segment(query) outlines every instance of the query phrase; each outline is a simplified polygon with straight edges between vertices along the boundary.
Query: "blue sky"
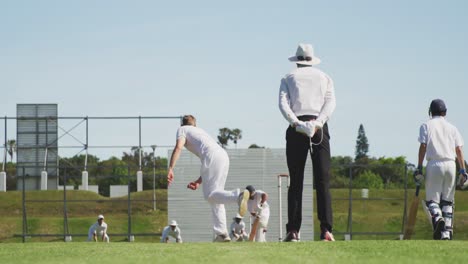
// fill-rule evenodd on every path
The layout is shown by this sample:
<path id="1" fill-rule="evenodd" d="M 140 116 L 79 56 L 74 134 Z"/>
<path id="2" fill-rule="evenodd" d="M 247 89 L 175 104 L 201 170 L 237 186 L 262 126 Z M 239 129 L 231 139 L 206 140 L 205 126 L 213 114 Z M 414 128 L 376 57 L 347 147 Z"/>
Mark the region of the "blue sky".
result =
<path id="1" fill-rule="evenodd" d="M 332 155 L 353 155 L 359 124 L 363 123 L 370 145 L 369 155 L 379 157 L 405 156 L 412 162 L 416 162 L 419 125 L 426 120 L 429 103 L 434 98 L 444 98 L 448 107 L 448 119 L 459 128 L 463 137 L 468 141 L 468 125 L 464 118 L 468 93 L 468 22 L 466 1 L 183 1 L 0 1 L 0 89 L 2 96 L 0 115 L 15 116 L 17 103 L 58 103 L 60 116 L 177 116 L 190 113 L 197 117 L 199 125 L 215 137 L 221 127 L 240 128 L 244 135 L 237 147 L 244 148 L 253 143 L 271 148 L 285 147 L 284 135 L 287 124 L 278 109 L 277 102 L 280 79 L 295 66 L 287 61 L 300 42 L 312 43 L 323 63 L 318 66 L 334 79 L 337 99 L 337 108 L 329 123 L 332 139 Z M 91 133 L 92 145 L 135 144 L 135 128 L 125 125 L 117 125 L 111 129 L 97 129 Z M 166 121 L 146 128 L 143 141 L 148 144 L 170 145 L 175 142 L 176 122 Z"/>

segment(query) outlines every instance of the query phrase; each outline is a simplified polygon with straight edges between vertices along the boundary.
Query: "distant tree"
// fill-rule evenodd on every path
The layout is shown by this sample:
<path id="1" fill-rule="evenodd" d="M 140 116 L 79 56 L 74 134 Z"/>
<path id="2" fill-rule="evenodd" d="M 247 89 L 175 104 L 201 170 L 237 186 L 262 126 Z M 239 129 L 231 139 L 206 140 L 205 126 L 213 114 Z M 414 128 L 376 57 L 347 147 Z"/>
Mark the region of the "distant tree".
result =
<path id="1" fill-rule="evenodd" d="M 219 131 L 219 135 L 217 136 L 218 140 L 218 142 L 221 146 L 221 147 L 225 148 L 228 144 L 229 140 L 233 139 L 232 138 L 232 131 L 228 128 L 224 127 L 226 128 L 220 128 Z"/>
<path id="2" fill-rule="evenodd" d="M 242 131 L 240 129 L 236 128 L 232 130 L 231 131 L 231 139 L 235 145 L 237 150 L 237 144 L 238 140 L 242 139 Z"/>
<path id="3" fill-rule="evenodd" d="M 12 139 L 13 140 L 8 140 L 7 143 L 7 151 L 10 157 L 10 162 L 13 162 L 13 155 L 16 153 L 17 149 L 16 140 Z"/>
<path id="4" fill-rule="evenodd" d="M 379 175 L 368 170 L 366 170 L 358 176 L 357 180 L 353 184 L 355 188 L 360 188 L 379 189 L 383 189 L 384 185 L 382 179 Z"/>
<path id="5" fill-rule="evenodd" d="M 362 124 L 360 124 L 358 132 L 358 136 L 356 142 L 355 161 L 359 160 L 363 158 L 367 158 L 367 155 L 369 148 L 368 140 L 366 136 L 364 128 Z"/>
<path id="6" fill-rule="evenodd" d="M 257 144 L 252 144 L 247 148 L 251 149 L 260 148 L 260 149 L 264 149 L 266 147 L 262 146 L 258 146 Z"/>

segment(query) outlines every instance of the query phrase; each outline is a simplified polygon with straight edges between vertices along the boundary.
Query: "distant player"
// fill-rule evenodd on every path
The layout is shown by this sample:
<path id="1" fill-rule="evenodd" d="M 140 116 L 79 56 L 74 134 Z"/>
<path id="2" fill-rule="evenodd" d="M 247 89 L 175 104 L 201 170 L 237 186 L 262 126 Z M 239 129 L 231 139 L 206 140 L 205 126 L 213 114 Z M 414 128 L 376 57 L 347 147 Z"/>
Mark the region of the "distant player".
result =
<path id="1" fill-rule="evenodd" d="M 238 189 L 230 191 L 224 190 L 229 168 L 229 158 L 225 150 L 211 137 L 203 130 L 197 127 L 195 117 L 191 115 L 187 115 L 182 118 L 182 123 L 177 132 L 177 140 L 171 156 L 167 178 L 170 186 L 174 179 L 174 173 L 173 169 L 177 161 L 184 146 L 201 160 L 200 177 L 195 181 L 189 183 L 187 187 L 192 190 L 197 190 L 202 183 L 204 197 L 211 206 L 212 213 L 213 229 L 216 237 L 213 242 L 231 242 L 227 228 L 226 219 L 226 213 L 224 204 L 231 203 L 239 203 L 239 213 L 242 217 L 247 211 L 247 202 L 249 195 L 247 190 L 241 191 Z"/>
<path id="2" fill-rule="evenodd" d="M 172 220 L 170 224 L 164 228 L 162 232 L 161 243 L 168 243 L 169 239 L 169 236 L 174 237 L 172 238 L 176 239 L 176 243 L 180 243 L 184 242 L 182 240 L 180 228 L 178 226 L 177 222 L 174 220 Z"/>
<path id="3" fill-rule="evenodd" d="M 233 221 L 231 225 L 231 231 L 230 236 L 232 241 L 237 241 L 239 242 L 244 241 L 248 241 L 248 235 L 245 229 L 245 222 L 243 221 L 243 217 L 238 214 L 233 219 Z"/>
<path id="4" fill-rule="evenodd" d="M 265 234 L 266 235 L 270 212 L 268 202 L 267 204 L 268 197 L 267 193 L 261 190 L 257 190 L 251 185 L 249 185 L 245 188 L 249 191 L 250 195 L 248 202 L 248 210 L 253 217 L 257 217 L 260 219 L 255 238 L 255 242 L 266 242 Z"/>
<path id="5" fill-rule="evenodd" d="M 88 241 L 94 241 L 98 243 L 99 237 L 101 241 L 109 243 L 109 237 L 107 233 L 107 225 L 104 221 L 104 217 L 103 215 L 99 215 L 96 223 L 95 223 L 89 228 L 88 235 Z"/>
<path id="6" fill-rule="evenodd" d="M 420 126 L 419 140 L 420 144 L 418 159 L 418 166 L 414 175 L 416 183 L 420 184 L 423 179 L 422 170 L 423 161 L 425 156 L 427 160 L 425 188 L 426 190 L 426 203 L 432 217 L 433 231 L 433 239 L 438 240 L 451 240 L 453 235 L 453 224 L 452 217 L 454 209 L 453 207 L 456 181 L 456 170 L 455 157 L 457 157 L 460 167 L 460 179 L 459 183 L 464 189 L 467 178 L 462 147 L 464 143 L 462 138 L 457 128 L 448 122 L 445 118 L 447 110 L 445 103 L 441 99 L 436 99 L 431 102 L 429 112 L 431 119 Z"/>

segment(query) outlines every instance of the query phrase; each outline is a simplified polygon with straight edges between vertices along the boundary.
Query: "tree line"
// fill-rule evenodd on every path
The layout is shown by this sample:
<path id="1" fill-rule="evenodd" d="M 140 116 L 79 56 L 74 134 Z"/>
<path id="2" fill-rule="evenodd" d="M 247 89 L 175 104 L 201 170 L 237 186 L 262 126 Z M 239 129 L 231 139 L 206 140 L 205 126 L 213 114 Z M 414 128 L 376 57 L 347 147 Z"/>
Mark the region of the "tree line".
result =
<path id="1" fill-rule="evenodd" d="M 368 156 L 369 143 L 362 123 L 359 127 L 356 141 L 355 156 L 335 156 L 331 158 L 331 188 L 348 188 L 350 184 L 354 188 L 371 188 L 375 189 L 394 188 L 403 188 L 406 181 L 406 175 L 409 175 L 408 186 L 413 187 L 414 183 L 411 177 L 412 169 L 405 157 L 383 157 L 377 158 Z M 103 160 L 93 155 L 87 156 L 89 179 L 89 185 L 99 185 L 101 195 L 109 195 L 109 185 L 125 185 L 128 181 L 128 175 L 135 176 L 140 166 L 140 153 L 138 147 L 134 147 L 128 152 L 123 152 L 121 157 L 113 157 Z M 166 179 L 168 159 L 154 155 L 154 152 L 141 152 L 141 169 L 143 173 L 143 189 L 153 189 L 153 176 L 155 180 L 155 189 L 168 188 Z M 60 158 L 60 174 L 67 176 L 66 185 L 73 185 L 77 187 L 81 182 L 81 174 L 84 168 L 85 155 Z M 12 190 L 16 189 L 16 167 L 13 161 L 13 155 L 16 150 L 15 140 L 8 140 L 7 152 L 10 157 L 10 162 L 7 162 L 5 170 L 8 176 L 7 189 Z M 238 141 L 242 139 L 242 131 L 238 129 L 230 129 L 225 127 L 219 129 L 218 142 L 224 149 L 230 141 L 237 146 Z M 132 180 L 130 184 L 131 188 L 136 190 L 136 182 Z M 264 148 L 253 143 L 249 148 Z"/>

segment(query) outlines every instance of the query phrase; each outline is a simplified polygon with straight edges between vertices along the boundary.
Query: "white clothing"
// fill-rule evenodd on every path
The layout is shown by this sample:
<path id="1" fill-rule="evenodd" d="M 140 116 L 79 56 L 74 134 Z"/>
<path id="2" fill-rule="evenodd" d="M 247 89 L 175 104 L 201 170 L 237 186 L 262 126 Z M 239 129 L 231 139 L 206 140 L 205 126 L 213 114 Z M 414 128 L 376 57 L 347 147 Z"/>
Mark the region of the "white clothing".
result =
<path id="1" fill-rule="evenodd" d="M 182 243 L 182 240 L 180 228 L 177 225 L 173 231 L 171 227 L 172 226 L 166 226 L 163 230 L 162 232 L 161 243 L 165 243 L 166 242 L 166 238 L 168 238 L 168 236 L 173 236 L 171 237 L 175 238 L 177 243 Z"/>
<path id="2" fill-rule="evenodd" d="M 279 107 L 286 120 L 291 124 L 297 123 L 299 121 L 297 117 L 304 115 L 313 115 L 317 116 L 317 121 L 322 125 L 328 121 L 334 111 L 336 106 L 336 102 L 333 81 L 329 76 L 320 70 L 314 67 L 300 67 L 295 69 L 284 77 L 281 81 L 279 96 Z"/>
<path id="3" fill-rule="evenodd" d="M 230 230 L 230 236 L 232 240 L 237 241 L 241 241 L 248 240 L 248 236 L 245 230 L 245 222 L 241 220 L 238 224 L 235 220 L 234 220 L 231 225 Z M 233 233 L 238 235 L 238 237 L 234 237 Z"/>
<path id="4" fill-rule="evenodd" d="M 425 123 L 421 125 L 420 130 L 418 141 L 421 143 L 426 144 L 426 158 L 428 161 L 433 160 L 455 160 L 456 156 L 455 148 L 459 147 L 464 145 L 463 139 L 460 134 L 457 128 L 448 122 L 444 117 L 440 116 L 436 116 L 431 119 Z"/>
<path id="5" fill-rule="evenodd" d="M 102 238 L 103 234 L 104 236 L 104 240 L 105 242 L 109 242 L 109 237 L 107 234 L 107 225 L 103 220 L 102 225 L 99 225 L 99 222 L 94 223 L 89 229 L 88 234 L 88 241 L 92 241 L 93 239 L 93 234 L 96 234 L 98 240 Z"/>
<path id="6" fill-rule="evenodd" d="M 229 158 L 225 150 L 221 147 L 202 129 L 192 126 L 182 126 L 177 133 L 177 138 L 186 137 L 186 148 L 200 158 L 201 164 L 200 175 L 202 179 L 202 185 L 204 197 L 209 203 L 211 207 L 212 213 L 213 228 L 216 235 L 228 235 L 226 220 L 226 213 L 224 204 L 229 203 L 236 203 L 240 194 L 240 190 L 225 191 L 224 188 L 229 169 Z"/>
<path id="7" fill-rule="evenodd" d="M 418 141 L 423 144 L 426 144 L 426 158 L 428 161 L 426 168 L 426 201 L 432 201 L 439 203 L 443 200 L 453 202 L 454 198 L 456 177 L 456 167 L 455 163 L 456 155 L 456 147 L 463 146 L 464 142 L 457 128 L 451 124 L 442 116 L 435 116 L 421 126 Z"/>
<path id="8" fill-rule="evenodd" d="M 265 235 L 265 234 L 268 224 L 270 213 L 269 206 L 266 200 L 263 204 L 258 227 L 257 226 L 257 231 L 255 239 L 256 242 L 266 242 Z M 265 192 L 261 190 L 256 190 L 253 199 L 249 199 L 248 202 L 248 211 L 255 214 L 258 212 L 262 198 L 262 194 L 265 194 Z"/>
<path id="9" fill-rule="evenodd" d="M 177 139 L 184 137 L 186 138 L 186 142 L 185 146 L 188 150 L 194 154 L 202 160 L 212 151 L 222 149 L 213 138 L 202 129 L 194 126 L 189 125 L 185 125 L 180 127 L 177 132 Z"/>
<path id="10" fill-rule="evenodd" d="M 454 201 L 456 176 L 456 165 L 454 161 L 450 160 L 439 161 L 437 160 L 432 160 L 427 163 L 426 169 L 426 179 L 425 183 L 426 193 L 426 201 L 433 201 L 440 204 L 441 200 L 452 202 Z"/>

